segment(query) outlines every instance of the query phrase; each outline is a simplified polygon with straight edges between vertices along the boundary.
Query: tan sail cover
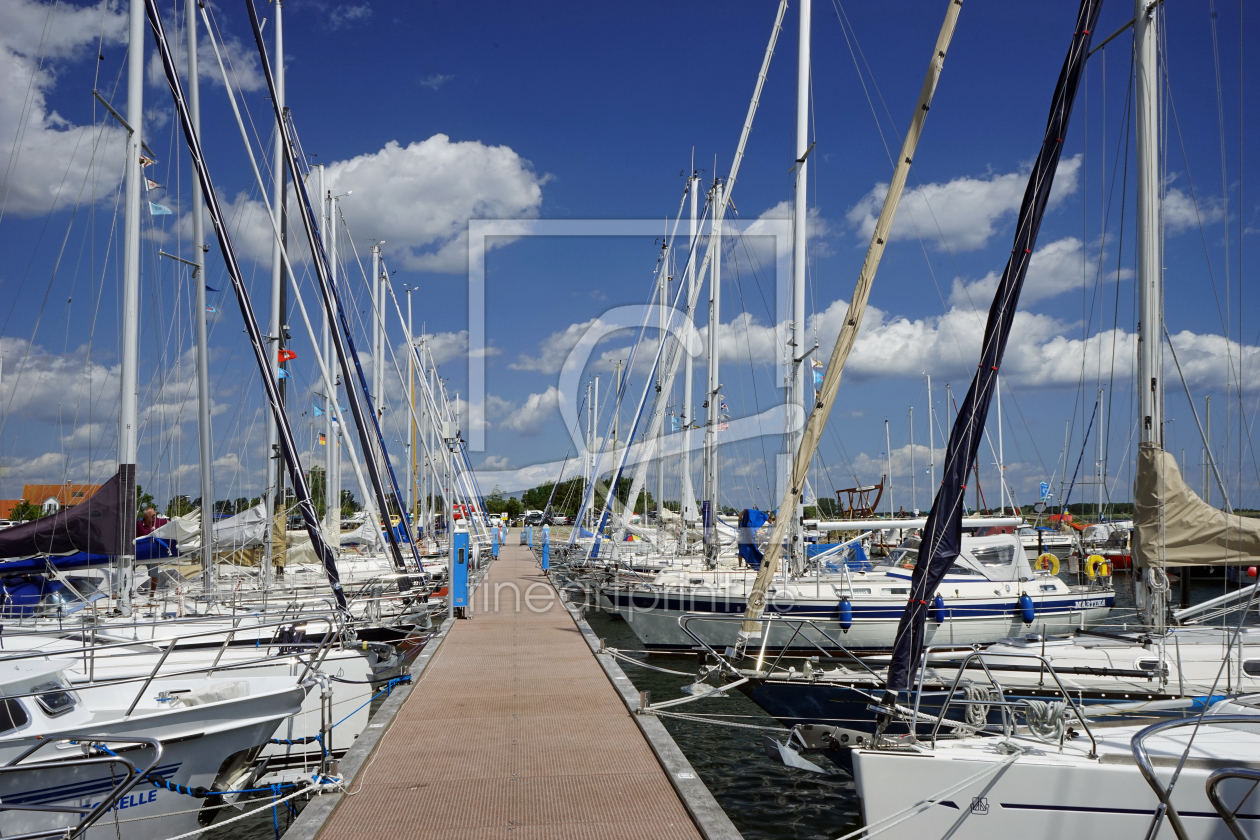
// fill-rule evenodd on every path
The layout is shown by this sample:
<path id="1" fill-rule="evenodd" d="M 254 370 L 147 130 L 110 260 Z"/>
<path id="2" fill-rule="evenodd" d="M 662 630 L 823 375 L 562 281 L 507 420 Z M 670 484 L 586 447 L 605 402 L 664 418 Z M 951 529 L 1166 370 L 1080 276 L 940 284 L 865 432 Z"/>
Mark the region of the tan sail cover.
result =
<path id="1" fill-rule="evenodd" d="M 1156 446 L 1144 445 L 1139 450 L 1135 494 L 1136 523 L 1135 558 L 1144 566 L 1164 564 L 1169 566 L 1243 564 L 1260 563 L 1260 520 L 1230 515 L 1206 503 L 1185 484 L 1174 458 Z"/>

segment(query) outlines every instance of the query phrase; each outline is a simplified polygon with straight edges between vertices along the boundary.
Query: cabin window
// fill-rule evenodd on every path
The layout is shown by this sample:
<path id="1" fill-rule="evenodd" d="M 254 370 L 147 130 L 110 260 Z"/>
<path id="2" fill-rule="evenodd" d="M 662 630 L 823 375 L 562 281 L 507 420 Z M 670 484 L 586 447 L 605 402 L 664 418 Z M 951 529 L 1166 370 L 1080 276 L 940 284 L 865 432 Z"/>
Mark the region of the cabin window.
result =
<path id="1" fill-rule="evenodd" d="M 953 563 L 947 573 L 948 575 L 968 575 L 973 576 L 978 575 L 978 572 L 964 565 Z"/>
<path id="2" fill-rule="evenodd" d="M 1245 660 L 1242 664 L 1243 671 L 1246 675 L 1254 677 L 1260 677 L 1260 660 L 1253 659 L 1251 660 Z"/>
<path id="3" fill-rule="evenodd" d="M 0 735 L 24 726 L 29 723 L 29 717 L 22 705 L 16 699 L 0 698 Z"/>
<path id="4" fill-rule="evenodd" d="M 902 547 L 893 550 L 890 554 L 887 563 L 889 565 L 901 568 L 910 569 L 914 568 L 917 562 L 918 556 L 918 549 L 906 548 Z"/>
<path id="5" fill-rule="evenodd" d="M 1138 661 L 1137 665 L 1139 670 L 1157 672 L 1166 677 L 1169 673 L 1167 664 L 1154 659 L 1143 659 Z"/>
<path id="6" fill-rule="evenodd" d="M 76 705 L 75 695 L 59 683 L 52 682 L 35 686 L 31 691 L 43 693 L 37 693 L 35 698 L 37 702 L 50 717 L 56 717 L 71 711 Z"/>
<path id="7" fill-rule="evenodd" d="M 884 588 L 880 591 L 885 595 L 904 595 L 909 593 L 909 587 L 899 587 L 897 588 Z"/>
<path id="8" fill-rule="evenodd" d="M 971 553 L 976 560 L 986 566 L 995 567 L 1012 565 L 1015 558 L 1015 547 L 1010 545 L 998 545 L 972 549 Z"/>

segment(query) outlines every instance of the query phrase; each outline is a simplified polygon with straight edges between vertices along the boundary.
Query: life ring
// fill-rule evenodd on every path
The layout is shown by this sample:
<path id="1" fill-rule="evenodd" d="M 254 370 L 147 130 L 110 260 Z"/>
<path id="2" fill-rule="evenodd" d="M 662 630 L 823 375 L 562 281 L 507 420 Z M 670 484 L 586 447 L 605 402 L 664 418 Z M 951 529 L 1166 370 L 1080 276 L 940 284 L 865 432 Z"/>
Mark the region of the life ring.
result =
<path id="1" fill-rule="evenodd" d="M 1092 580 L 1096 577 L 1100 575 L 1105 577 L 1110 573 L 1110 568 L 1106 558 L 1101 555 L 1094 554 L 1089 556 L 1086 562 L 1086 573 L 1088 578 Z"/>
<path id="2" fill-rule="evenodd" d="M 1034 571 L 1041 571 L 1048 568 L 1051 575 L 1058 575 L 1060 568 L 1060 562 L 1057 556 L 1049 552 L 1045 552 L 1037 557 L 1033 565 Z"/>

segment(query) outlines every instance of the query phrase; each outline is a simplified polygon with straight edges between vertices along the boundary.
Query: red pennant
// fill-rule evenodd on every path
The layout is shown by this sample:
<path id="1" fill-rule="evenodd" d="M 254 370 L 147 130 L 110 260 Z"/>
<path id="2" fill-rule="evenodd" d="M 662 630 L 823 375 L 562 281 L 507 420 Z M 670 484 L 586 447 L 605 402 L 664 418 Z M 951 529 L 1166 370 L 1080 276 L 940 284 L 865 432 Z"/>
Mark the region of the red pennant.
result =
<path id="1" fill-rule="evenodd" d="M 297 358 L 296 352 L 286 349 L 278 350 L 278 360 L 280 364 Z"/>

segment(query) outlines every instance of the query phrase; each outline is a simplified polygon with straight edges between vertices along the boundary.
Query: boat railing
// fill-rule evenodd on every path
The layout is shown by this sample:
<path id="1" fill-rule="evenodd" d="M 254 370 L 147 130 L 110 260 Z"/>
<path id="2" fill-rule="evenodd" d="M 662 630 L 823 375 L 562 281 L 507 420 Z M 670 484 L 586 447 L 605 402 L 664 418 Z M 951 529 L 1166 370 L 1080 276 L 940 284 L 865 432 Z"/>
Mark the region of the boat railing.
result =
<path id="1" fill-rule="evenodd" d="M 761 673 L 767 653 L 767 646 L 771 631 L 776 625 L 790 629 L 793 633 L 778 651 L 777 655 L 766 670 L 767 675 L 774 672 L 794 641 L 799 637 L 817 649 L 821 655 L 831 659 L 835 650 L 843 653 L 845 658 L 857 664 L 871 676 L 882 682 L 882 678 L 859 657 L 849 650 L 812 619 L 787 617 L 776 615 L 764 615 L 757 620 L 762 627 L 762 644 L 757 655 L 756 672 Z M 710 655 L 714 657 L 727 673 L 738 674 L 739 670 L 729 659 L 730 647 L 721 654 L 688 626 L 696 621 L 726 623 L 742 623 L 747 619 L 742 615 L 717 616 L 709 614 L 683 614 L 677 619 L 680 629 Z M 825 647 L 807 633 L 801 633 L 808 627 L 826 640 L 830 647 Z"/>
<path id="2" fill-rule="evenodd" d="M 130 716 L 152 682 L 158 675 L 170 654 L 180 643 L 201 637 L 224 635 L 223 641 L 213 661 L 208 665 L 165 673 L 163 677 L 170 678 L 204 674 L 208 677 L 221 670 L 220 661 L 233 640 L 239 628 L 207 630 L 171 638 L 152 669 L 144 676 L 112 678 L 98 682 L 95 678 L 95 661 L 98 653 L 137 645 L 135 641 L 122 641 L 103 644 L 89 644 L 76 648 L 30 651 L 4 656 L 0 661 L 11 662 L 32 659 L 48 660 L 64 656 L 82 656 L 86 659 L 88 682 L 73 685 L 75 691 L 139 682 L 143 683 L 127 710 L 125 717 Z M 311 672 L 317 671 L 331 651 L 333 642 L 342 636 L 340 624 L 335 614 L 330 618 L 337 630 L 325 633 L 319 643 L 291 642 L 272 637 L 266 647 L 267 654 L 240 662 L 234 662 L 221 669 L 237 669 L 273 662 L 280 656 L 292 656 L 306 665 L 297 679 L 298 684 L 303 682 Z M 48 693 L 48 687 L 41 690 L 18 694 L 6 693 L 4 697 L 11 699 L 34 697 Z M 268 627 L 280 628 L 289 621 L 275 621 L 249 626 L 246 630 L 264 629 Z M 304 652 L 310 654 L 308 659 L 303 657 Z M 276 653 L 270 653 L 273 647 L 278 649 Z"/>
<path id="3" fill-rule="evenodd" d="M 16 834 L 4 834 L 6 840 L 36 840 L 40 838 L 78 838 L 103 815 L 115 807 L 120 800 L 159 765 L 163 754 L 162 742 L 154 738 L 53 733 L 33 737 L 34 745 L 0 767 L 0 776 L 45 771 L 63 771 L 108 764 L 113 781 L 115 768 L 122 768 L 122 777 L 114 782 L 109 792 L 96 804 L 84 806 L 58 805 L 23 805 L 10 797 L 0 804 L 0 812 L 17 811 L 59 814 L 79 814 L 78 824 Z M 81 744 L 86 750 L 99 749 L 101 754 L 72 759 L 59 758 L 22 764 L 42 748 L 67 742 Z M 138 769 L 135 762 L 107 747 L 106 743 L 116 745 L 126 745 L 152 749 L 152 758 L 143 769 Z"/>
<path id="4" fill-rule="evenodd" d="M 1153 735 L 1176 728 L 1190 726 L 1245 723 L 1254 725 L 1258 721 L 1256 715 L 1208 715 L 1207 714 L 1155 723 L 1142 729 L 1133 736 L 1130 743 L 1134 760 L 1143 776 L 1160 801 L 1148 837 L 1156 836 L 1163 819 L 1166 815 L 1178 840 L 1188 840 L 1189 835 L 1172 801 L 1170 788 L 1166 788 L 1155 772 L 1151 758 L 1146 748 L 1146 740 Z M 1260 771 L 1241 768 L 1222 768 L 1211 775 L 1206 782 L 1207 796 L 1235 837 L 1248 838 L 1237 823 L 1236 809 L 1229 809 L 1220 798 L 1216 789 L 1219 784 L 1229 778 L 1240 778 L 1260 782 Z"/>
<path id="5" fill-rule="evenodd" d="M 1252 782 L 1252 790 L 1260 783 L 1260 769 L 1232 767 L 1218 770 L 1209 777 L 1206 783 L 1207 796 L 1215 809 L 1237 840 L 1250 840 L 1249 836 L 1240 824 L 1237 813 L 1248 797 L 1244 797 L 1236 807 L 1230 807 L 1223 799 L 1218 790 L 1219 783 L 1229 779 L 1238 779 Z"/>
<path id="6" fill-rule="evenodd" d="M 1005 721 L 1010 713 L 1017 707 L 1024 707 L 1024 703 L 1015 703 L 1004 701 L 1001 686 L 984 659 L 985 651 L 971 651 L 959 664 L 951 687 L 945 696 L 944 703 L 933 727 L 931 737 L 932 745 L 935 749 L 941 724 L 946 720 L 949 708 L 959 702 L 966 704 L 967 700 L 957 701 L 957 697 L 959 686 L 970 663 L 974 660 L 979 664 L 992 684 L 998 688 L 999 699 L 984 702 L 986 706 L 995 706 L 1001 708 Z M 1048 659 L 1036 654 L 1009 653 L 1003 652 L 1000 656 L 1004 659 L 1019 658 L 1035 660 L 1045 669 L 1045 673 L 1053 679 L 1064 699 L 1081 725 L 1091 742 L 1090 758 L 1097 757 L 1097 742 L 1085 716 L 1077 703 L 1064 685 Z M 914 708 L 918 709 L 918 697 Z"/>

